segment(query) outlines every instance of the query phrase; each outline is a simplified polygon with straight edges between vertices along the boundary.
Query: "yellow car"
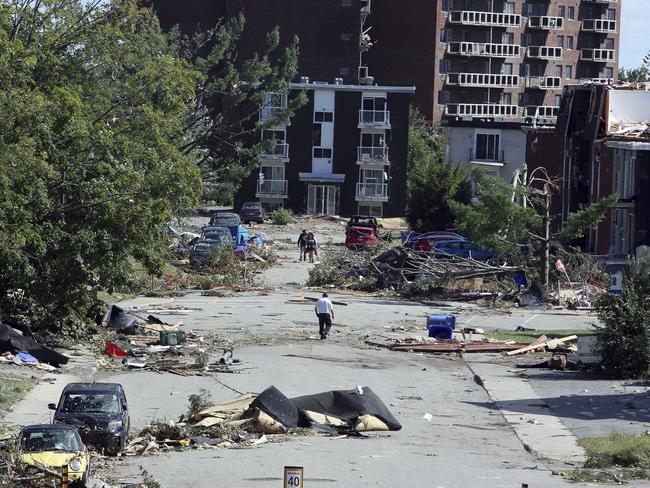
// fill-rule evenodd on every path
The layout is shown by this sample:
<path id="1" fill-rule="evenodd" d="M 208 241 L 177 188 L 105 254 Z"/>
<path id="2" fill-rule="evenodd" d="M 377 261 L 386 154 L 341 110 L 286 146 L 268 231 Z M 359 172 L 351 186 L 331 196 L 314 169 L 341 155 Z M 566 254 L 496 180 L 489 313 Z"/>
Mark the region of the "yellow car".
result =
<path id="1" fill-rule="evenodd" d="M 63 466 L 68 465 L 68 477 L 71 487 L 85 487 L 90 475 L 90 458 L 87 450 L 83 443 L 76 427 L 68 425 L 52 424 L 27 426 L 21 430 L 19 450 L 21 461 L 28 465 L 42 467 L 61 473 Z"/>

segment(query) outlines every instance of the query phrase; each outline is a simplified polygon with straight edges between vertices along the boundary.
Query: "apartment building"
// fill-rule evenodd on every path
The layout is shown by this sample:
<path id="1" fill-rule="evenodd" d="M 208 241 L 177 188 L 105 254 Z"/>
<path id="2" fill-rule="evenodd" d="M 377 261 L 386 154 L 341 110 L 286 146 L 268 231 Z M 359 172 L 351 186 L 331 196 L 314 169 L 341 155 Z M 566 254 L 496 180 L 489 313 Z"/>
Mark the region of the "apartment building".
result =
<path id="1" fill-rule="evenodd" d="M 261 201 L 268 212 L 280 206 L 301 214 L 349 216 L 359 214 L 381 217 L 404 216 L 405 207 L 409 106 L 415 88 L 368 85 L 347 85 L 339 78 L 333 83 L 313 81 L 304 76 L 300 82 L 291 84 L 291 94 L 271 94 L 259 115 L 262 121 L 275 117 L 286 108 L 288 98 L 303 90 L 307 94 L 308 102 L 289 120 L 262 131 L 260 138 L 274 141 L 261 154 L 260 166 L 243 183 L 235 198 L 236 209 L 245 201 Z"/>
<path id="2" fill-rule="evenodd" d="M 403 84 L 403 78 L 414 80 L 420 102 L 431 100 L 432 105 L 419 108 L 435 122 L 441 122 L 447 133 L 447 156 L 449 161 L 469 169 L 479 165 L 494 175 L 510 179 L 514 171 L 525 162 L 525 135 L 520 129 L 525 126 L 554 126 L 564 86 L 592 80 L 603 82 L 616 81 L 619 31 L 620 0 L 437 0 L 433 2 L 406 0 L 413 10 L 419 3 L 418 17 L 405 14 L 409 22 L 399 20 L 403 3 L 389 0 L 373 0 L 373 14 L 369 20 L 375 45 L 368 55 L 368 64 L 379 80 L 393 84 Z M 390 71 L 399 61 L 399 48 L 409 48 L 402 70 Z M 422 72 L 408 68 L 412 64 L 428 67 L 434 76 L 427 77 Z M 419 56 L 419 64 L 411 61 Z"/>

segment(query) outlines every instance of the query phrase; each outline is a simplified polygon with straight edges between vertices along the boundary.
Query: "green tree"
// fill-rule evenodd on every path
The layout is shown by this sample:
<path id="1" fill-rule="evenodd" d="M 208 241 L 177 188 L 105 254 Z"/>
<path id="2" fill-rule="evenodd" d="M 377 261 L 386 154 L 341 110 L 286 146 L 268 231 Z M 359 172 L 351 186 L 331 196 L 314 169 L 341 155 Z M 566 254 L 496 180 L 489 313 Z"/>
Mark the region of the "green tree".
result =
<path id="1" fill-rule="evenodd" d="M 646 82 L 650 81 L 650 52 L 644 56 L 641 66 L 631 69 L 626 69 L 623 67 L 619 67 L 619 81 L 624 82 Z"/>
<path id="2" fill-rule="evenodd" d="M 454 227 L 454 219 L 450 207 L 451 202 L 469 203 L 471 198 L 471 185 L 464 171 L 453 167 L 444 160 L 444 135 L 434 132 L 432 127 L 414 107 L 410 115 L 408 147 L 408 177 L 407 186 L 408 190 L 406 218 L 411 228 L 417 232 L 436 230 L 444 230 Z"/>
<path id="3" fill-rule="evenodd" d="M 152 274 L 160 274 L 167 254 L 160 228 L 174 216 L 196 205 L 201 194 L 202 180 L 224 185 L 230 192 L 255 161 L 257 149 L 245 145 L 248 138 L 259 144 L 258 109 L 270 91 L 285 91 L 296 67 L 296 43 L 278 54 L 279 62 L 271 63 L 269 56 L 278 46 L 278 30 L 269 34 L 266 51 L 236 65 L 236 43 L 244 25 L 243 16 L 221 24 L 208 32 L 185 38 L 177 30 L 163 33 L 152 10 L 141 6 L 137 0 L 7 0 L 0 3 L 0 215 L 0 319 L 17 326 L 30 324 L 38 329 L 80 331 L 95 308 L 94 290 L 101 286 L 110 290 L 128 285 L 136 262 Z M 298 96 L 280 117 L 284 117 L 305 100 Z"/>

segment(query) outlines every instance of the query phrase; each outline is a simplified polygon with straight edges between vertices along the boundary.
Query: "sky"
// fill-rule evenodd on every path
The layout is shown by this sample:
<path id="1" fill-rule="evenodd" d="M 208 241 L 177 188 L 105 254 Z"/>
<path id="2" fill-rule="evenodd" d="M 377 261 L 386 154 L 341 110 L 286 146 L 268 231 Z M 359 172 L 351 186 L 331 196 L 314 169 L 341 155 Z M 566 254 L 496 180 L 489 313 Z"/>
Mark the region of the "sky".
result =
<path id="1" fill-rule="evenodd" d="M 650 0 L 621 0 L 622 8 L 620 50 L 619 66 L 627 68 L 634 68 L 640 66 L 643 58 L 650 50 Z"/>

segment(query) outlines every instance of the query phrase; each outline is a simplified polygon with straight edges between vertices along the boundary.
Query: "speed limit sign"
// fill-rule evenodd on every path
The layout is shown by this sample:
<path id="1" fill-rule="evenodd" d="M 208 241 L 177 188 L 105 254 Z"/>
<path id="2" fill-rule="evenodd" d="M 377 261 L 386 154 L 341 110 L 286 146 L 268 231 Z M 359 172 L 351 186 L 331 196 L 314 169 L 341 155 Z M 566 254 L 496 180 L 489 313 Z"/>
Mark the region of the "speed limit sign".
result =
<path id="1" fill-rule="evenodd" d="M 284 488 L 303 488 L 303 467 L 299 467 L 285 466 L 284 471 Z"/>

